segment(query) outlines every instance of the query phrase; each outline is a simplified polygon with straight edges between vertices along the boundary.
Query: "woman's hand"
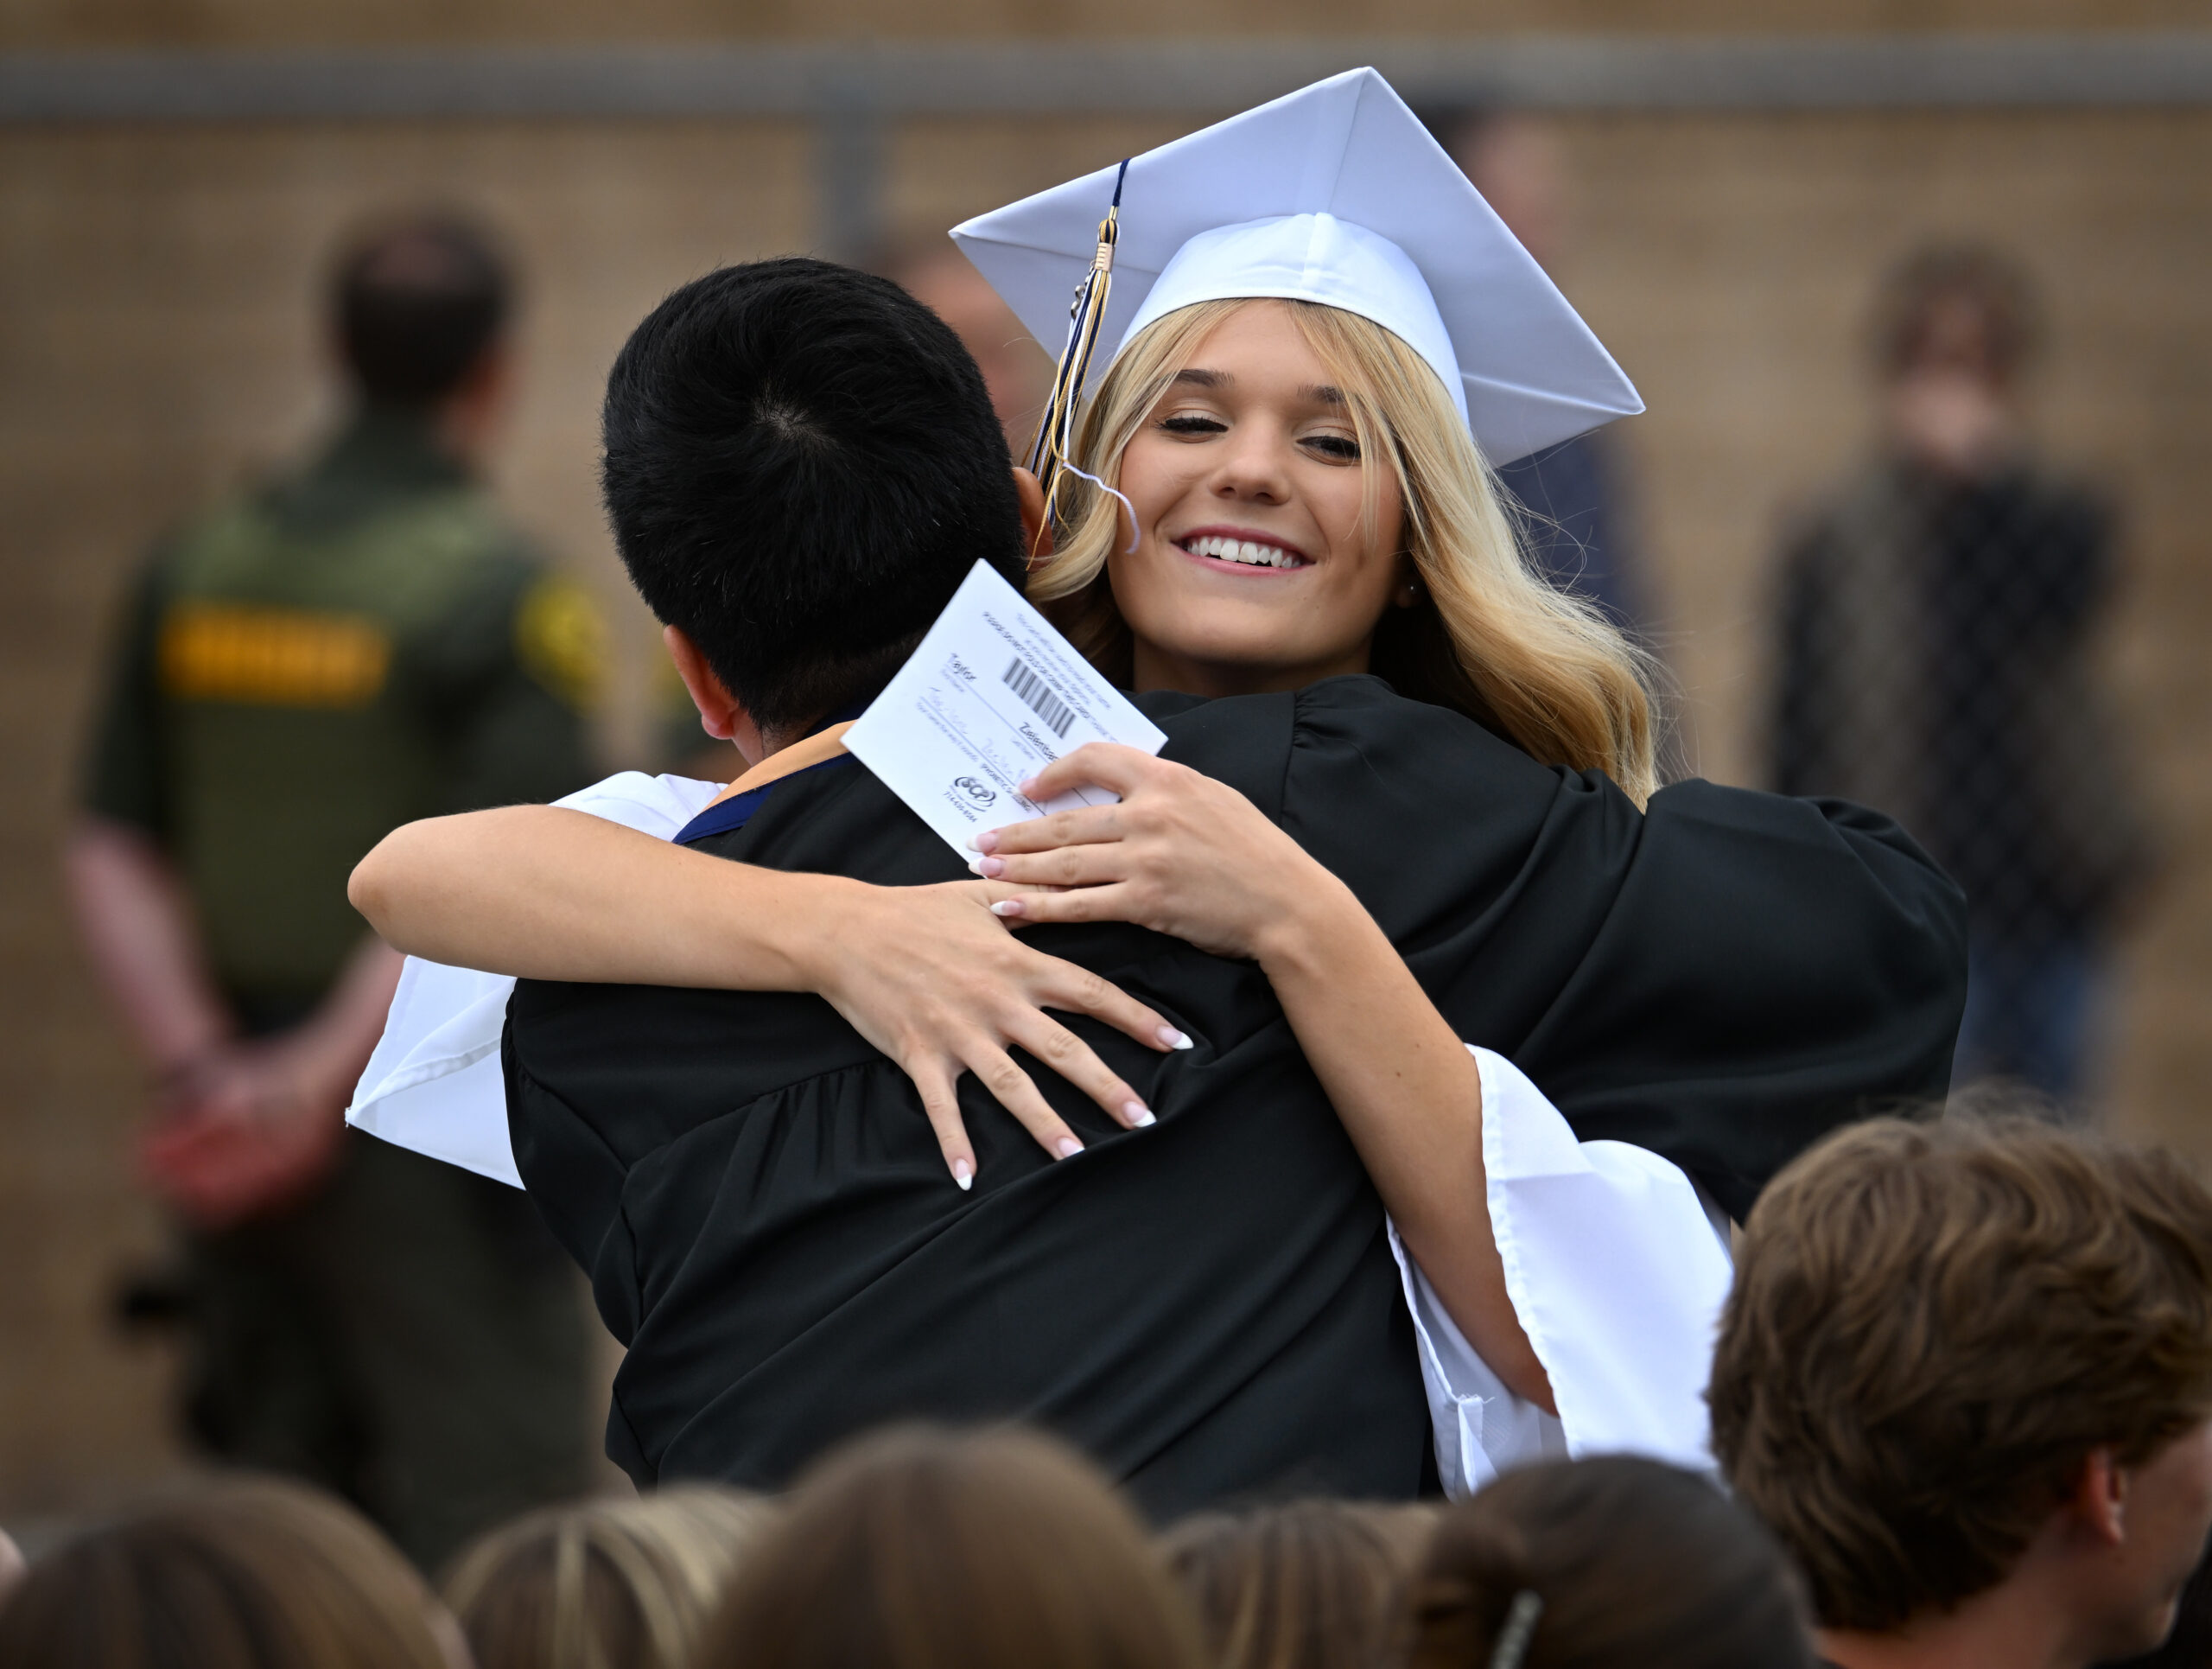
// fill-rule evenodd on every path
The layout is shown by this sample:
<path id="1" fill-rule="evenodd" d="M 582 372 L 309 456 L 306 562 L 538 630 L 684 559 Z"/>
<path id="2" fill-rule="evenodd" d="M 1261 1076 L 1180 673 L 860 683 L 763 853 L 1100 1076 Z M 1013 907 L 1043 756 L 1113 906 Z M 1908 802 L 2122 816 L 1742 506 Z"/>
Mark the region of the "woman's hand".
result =
<path id="1" fill-rule="evenodd" d="M 1193 770 L 1118 744 L 1093 743 L 1075 750 L 1022 786 L 1023 794 L 1045 800 L 1087 784 L 1111 789 L 1121 803 L 1058 812 L 978 836 L 982 873 L 1020 890 L 993 905 L 994 913 L 1025 924 L 1111 920 L 1134 923 L 1176 937 L 1215 954 L 1267 961 L 1272 935 L 1319 896 L 1334 900 L 1343 885 L 1241 793 Z"/>
<path id="2" fill-rule="evenodd" d="M 1083 1145 L 1008 1054 L 1020 1046 L 1076 1086 L 1128 1128 L 1147 1126 L 1154 1118 L 1138 1095 L 1081 1040 L 1043 1010 L 1090 1015 L 1155 1049 L 1189 1048 L 1191 1042 L 1159 1015 L 1096 973 L 1021 945 L 993 914 L 992 903 L 1008 890 L 986 882 L 954 882 L 926 887 L 879 888 L 851 882 L 829 895 L 814 953 L 804 959 L 810 984 L 869 1042 L 898 1064 L 915 1083 L 954 1178 L 964 1190 L 972 1182 L 976 1163 L 958 1110 L 955 1086 L 963 1072 L 971 1072 L 1049 1152 L 1065 1159 Z"/>
<path id="3" fill-rule="evenodd" d="M 1151 927 L 1220 954 L 1258 961 L 1399 1231 L 1455 1322 L 1509 1388 L 1555 1412 L 1548 1376 L 1514 1309 L 1487 1209 L 1480 1069 L 1357 897 L 1238 793 L 1188 769 L 1117 745 L 1091 744 L 1064 757 L 1021 789 L 1042 799 L 1090 784 L 1118 792 L 1122 803 L 1052 814 L 978 837 L 985 874 L 1017 888 L 1068 888 L 1058 892 L 1020 891 L 992 905 L 994 912 L 1023 923 L 1121 920 Z"/>

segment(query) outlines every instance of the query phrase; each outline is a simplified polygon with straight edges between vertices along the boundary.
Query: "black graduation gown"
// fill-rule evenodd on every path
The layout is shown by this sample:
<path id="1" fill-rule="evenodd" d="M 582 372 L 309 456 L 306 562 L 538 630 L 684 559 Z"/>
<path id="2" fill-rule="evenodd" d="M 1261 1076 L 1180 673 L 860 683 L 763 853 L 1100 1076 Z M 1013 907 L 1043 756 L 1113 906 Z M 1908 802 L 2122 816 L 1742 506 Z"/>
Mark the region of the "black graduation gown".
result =
<path id="1" fill-rule="evenodd" d="M 1431 1449 L 1424 1394 L 1379 1201 L 1259 971 L 1135 927 L 1031 929 L 1030 943 L 1095 970 L 1166 1014 L 1197 1047 L 1161 1055 L 1085 1020 L 1072 1023 L 1159 1115 L 1154 1128 L 1125 1132 L 1060 1080 L 1024 1061 L 1088 1150 L 1056 1163 L 968 1078 L 961 1099 L 981 1168 L 972 1194 L 953 1187 L 910 1082 L 817 997 L 520 982 L 503 1052 L 516 1159 L 550 1226 L 591 1275 L 601 1314 L 629 1351 L 616 1383 L 608 1452 L 640 1482 L 696 1475 L 772 1488 L 832 1441 L 887 1418 L 1023 1417 L 1064 1433 L 1097 1457 L 1156 1514 L 1283 1489 L 1389 1498 L 1417 1493 Z M 1160 695 L 1141 703 L 1170 735 L 1165 753 L 1240 789 L 1358 893 L 1461 1036 L 1513 1058 L 1584 1137 L 1637 1142 L 1680 1163 L 1738 1216 L 1774 1171 L 1827 1128 L 1884 1100 L 1942 1093 L 1964 994 L 1962 899 L 1893 822 L 1857 808 L 1688 782 L 1662 791 L 1643 815 L 1601 774 L 1546 768 L 1472 723 L 1360 676 L 1283 694 L 1209 702 Z M 742 828 L 696 843 L 730 859 L 902 884 L 966 878 L 962 862 L 862 768 L 844 761 L 785 778 Z"/>

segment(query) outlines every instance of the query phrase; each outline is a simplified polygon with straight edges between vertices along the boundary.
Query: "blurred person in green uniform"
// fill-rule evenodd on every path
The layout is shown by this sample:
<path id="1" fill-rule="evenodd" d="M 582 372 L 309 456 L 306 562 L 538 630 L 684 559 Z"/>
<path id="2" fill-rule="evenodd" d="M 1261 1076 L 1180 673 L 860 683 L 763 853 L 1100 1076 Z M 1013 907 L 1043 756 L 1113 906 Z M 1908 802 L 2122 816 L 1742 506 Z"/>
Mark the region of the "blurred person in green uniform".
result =
<path id="1" fill-rule="evenodd" d="M 582 716 L 601 666 L 601 624 L 586 593 L 548 570 L 474 480 L 506 405 L 510 280 L 489 245 L 461 223 L 425 218 L 390 226 L 357 243 L 336 271 L 333 334 L 352 398 L 338 432 L 311 462 L 211 510 L 160 543 L 130 593 L 111 664 L 66 870 L 87 946 L 155 1072 L 154 1117 L 141 1150 L 144 1174 L 183 1225 L 185 1250 L 173 1300 L 191 1341 L 187 1422 L 213 1457 L 311 1479 L 359 1504 L 427 1567 L 489 1523 L 587 1482 L 593 1347 L 573 1277 L 522 1193 L 345 1130 L 341 1113 L 384 1023 L 401 965 L 346 903 L 349 870 L 389 829 L 429 814 L 560 796 L 593 779 Z"/>

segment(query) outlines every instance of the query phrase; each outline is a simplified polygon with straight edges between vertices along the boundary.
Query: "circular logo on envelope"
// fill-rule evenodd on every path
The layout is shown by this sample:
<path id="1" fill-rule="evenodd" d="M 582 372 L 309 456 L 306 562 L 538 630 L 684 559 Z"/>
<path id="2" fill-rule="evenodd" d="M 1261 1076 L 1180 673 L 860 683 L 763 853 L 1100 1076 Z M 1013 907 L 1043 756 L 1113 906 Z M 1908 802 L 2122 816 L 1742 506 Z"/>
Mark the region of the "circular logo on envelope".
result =
<path id="1" fill-rule="evenodd" d="M 954 780 L 952 787 L 977 806 L 988 806 L 997 799 L 996 792 L 988 785 L 971 776 L 963 776 Z"/>

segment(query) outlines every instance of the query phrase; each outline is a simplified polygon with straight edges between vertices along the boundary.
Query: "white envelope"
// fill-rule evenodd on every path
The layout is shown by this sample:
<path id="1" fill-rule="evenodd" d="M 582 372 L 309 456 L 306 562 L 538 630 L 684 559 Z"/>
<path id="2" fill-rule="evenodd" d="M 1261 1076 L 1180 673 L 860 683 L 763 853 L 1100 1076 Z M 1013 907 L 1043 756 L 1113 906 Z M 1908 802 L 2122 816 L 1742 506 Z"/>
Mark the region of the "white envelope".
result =
<path id="1" fill-rule="evenodd" d="M 972 863 L 976 833 L 1085 804 L 1113 803 L 1118 797 L 1103 789 L 1087 787 L 1041 805 L 1020 793 L 1017 786 L 1053 761 L 1090 742 L 1115 742 L 1156 754 L 1166 738 L 995 571 L 980 560 L 906 663 L 843 738 L 844 745 L 962 856 Z"/>

